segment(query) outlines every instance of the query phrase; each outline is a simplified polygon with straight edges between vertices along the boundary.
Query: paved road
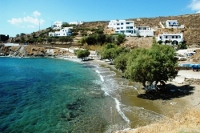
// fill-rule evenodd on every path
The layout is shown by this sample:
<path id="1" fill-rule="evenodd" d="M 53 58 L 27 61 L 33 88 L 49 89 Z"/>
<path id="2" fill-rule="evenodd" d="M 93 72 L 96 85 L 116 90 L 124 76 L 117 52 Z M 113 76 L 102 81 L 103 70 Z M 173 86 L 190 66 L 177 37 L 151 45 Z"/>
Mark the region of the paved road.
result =
<path id="1" fill-rule="evenodd" d="M 173 80 L 174 82 L 182 84 L 180 83 L 183 83 L 185 80 L 185 78 L 189 78 L 200 79 L 200 71 L 196 72 L 195 72 L 192 70 L 180 70 L 178 73 L 177 77 Z"/>
<path id="2" fill-rule="evenodd" d="M 182 76 L 186 78 L 191 78 L 200 79 L 200 70 L 197 72 L 192 71 L 194 70 L 181 70 L 178 72 L 178 76 Z"/>

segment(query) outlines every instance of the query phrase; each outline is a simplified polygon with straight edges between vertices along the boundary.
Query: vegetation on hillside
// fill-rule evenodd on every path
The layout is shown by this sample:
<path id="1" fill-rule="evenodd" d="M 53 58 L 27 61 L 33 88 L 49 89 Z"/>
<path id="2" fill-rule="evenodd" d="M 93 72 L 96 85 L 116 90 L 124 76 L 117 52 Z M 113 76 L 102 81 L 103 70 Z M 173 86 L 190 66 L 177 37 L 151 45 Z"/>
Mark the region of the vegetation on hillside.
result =
<path id="1" fill-rule="evenodd" d="M 90 54 L 89 50 L 85 49 L 83 50 L 77 50 L 73 51 L 76 53 L 74 54 L 78 56 L 77 57 L 82 59 L 83 62 L 87 56 L 88 57 Z"/>
<path id="2" fill-rule="evenodd" d="M 166 80 L 167 82 L 170 78 L 174 78 L 177 74 L 177 72 L 175 69 L 177 66 L 177 60 L 175 57 L 176 54 L 174 48 L 170 46 L 166 45 L 153 44 L 152 48 L 150 49 L 138 48 L 131 50 L 129 50 L 123 47 L 117 47 L 116 45 L 112 44 L 106 44 L 104 48 L 101 53 L 102 58 L 105 59 L 109 59 L 112 63 L 114 60 L 114 64 L 116 68 L 122 71 L 125 75 L 125 77 L 133 81 L 140 82 L 142 83 L 145 89 L 145 90 L 150 91 L 148 90 L 157 89 L 155 90 L 161 89 L 156 84 L 161 83 L 164 87 Z"/>

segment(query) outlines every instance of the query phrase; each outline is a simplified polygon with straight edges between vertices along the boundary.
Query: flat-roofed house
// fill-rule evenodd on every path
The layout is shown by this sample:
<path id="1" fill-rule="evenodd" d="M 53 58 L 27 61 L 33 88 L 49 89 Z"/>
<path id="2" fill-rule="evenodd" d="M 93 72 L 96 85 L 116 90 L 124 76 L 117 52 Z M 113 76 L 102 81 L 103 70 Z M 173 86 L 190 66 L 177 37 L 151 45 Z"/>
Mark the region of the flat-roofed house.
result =
<path id="1" fill-rule="evenodd" d="M 59 21 L 56 21 L 53 26 L 54 31 L 55 30 L 58 30 L 62 28 L 62 26 L 63 22 Z"/>
<path id="2" fill-rule="evenodd" d="M 183 34 L 181 33 L 172 34 L 170 33 L 162 33 L 164 34 L 159 34 L 157 38 L 157 41 L 163 41 L 161 42 L 166 44 L 167 43 L 173 44 L 177 44 L 183 41 L 184 39 L 183 38 Z"/>
<path id="3" fill-rule="evenodd" d="M 166 24 L 166 28 L 184 28 L 184 25 L 180 25 L 177 20 L 168 20 L 164 23 Z"/>
<path id="4" fill-rule="evenodd" d="M 128 36 L 129 35 L 131 35 L 137 32 L 134 31 L 134 21 L 119 20 L 111 20 L 108 25 L 108 28 L 110 28 L 114 30 L 116 32 L 114 33 L 119 33 L 124 34 Z"/>
<path id="5" fill-rule="evenodd" d="M 111 20 L 108 25 L 108 28 L 112 29 L 115 33 L 118 33 L 123 34 L 127 36 L 139 36 L 137 35 L 144 36 L 154 36 L 154 31 L 148 26 L 139 26 L 135 27 L 134 25 L 134 21 L 122 20 Z"/>
<path id="6" fill-rule="evenodd" d="M 149 36 L 154 36 L 154 30 L 152 29 L 148 26 L 136 26 L 136 29 L 138 30 L 136 30 L 138 34 L 138 35 L 146 37 Z"/>
<path id="7" fill-rule="evenodd" d="M 49 36 L 71 36 L 71 30 L 70 29 L 74 28 L 72 27 L 65 27 L 63 28 L 58 31 L 53 32 L 49 32 Z"/>

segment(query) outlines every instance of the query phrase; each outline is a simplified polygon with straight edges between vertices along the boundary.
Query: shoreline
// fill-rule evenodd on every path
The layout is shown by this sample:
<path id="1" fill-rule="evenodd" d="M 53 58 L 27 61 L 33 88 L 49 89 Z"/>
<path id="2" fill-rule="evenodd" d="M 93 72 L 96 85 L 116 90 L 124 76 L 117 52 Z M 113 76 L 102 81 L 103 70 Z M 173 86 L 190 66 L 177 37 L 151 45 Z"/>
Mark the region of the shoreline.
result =
<path id="1" fill-rule="evenodd" d="M 194 87 L 191 94 L 190 95 L 186 95 L 181 97 L 173 98 L 169 100 L 164 100 L 160 99 L 154 100 L 148 100 L 147 98 L 147 101 L 152 101 L 153 105 L 156 107 L 160 108 L 160 110 L 161 114 L 165 116 L 170 118 L 173 115 L 177 113 L 183 112 L 185 109 L 192 108 L 200 108 L 200 97 L 199 99 L 200 91 L 200 85 L 191 85 L 189 86 L 194 86 Z M 104 68 L 108 68 L 111 70 L 109 71 L 113 71 L 117 74 L 116 75 L 120 76 L 122 75 L 114 66 L 109 64 L 103 60 L 100 60 L 96 59 L 84 62 L 79 59 L 75 57 L 65 56 L 57 56 L 53 57 L 44 57 L 46 58 L 50 58 L 61 59 L 75 62 L 80 63 L 88 63 L 93 65 L 97 65 Z M 186 87 L 184 86 L 189 84 L 184 83 L 186 82 L 181 83 L 181 84 L 174 81 L 171 81 L 166 84 L 170 84 L 173 87 L 172 85 L 180 87 Z M 139 93 L 143 94 L 145 92 L 141 89 L 137 88 L 139 92 Z M 123 131 L 127 132 L 127 130 L 134 130 L 129 128 L 128 129 Z M 24 57 L 27 58 L 36 58 L 34 57 Z M 123 133 L 122 130 L 119 132 Z M 41 58 L 45 58 L 43 57 L 38 57 Z M 148 125 L 152 123 L 147 124 Z M 139 127 L 141 126 L 139 125 L 138 125 Z M 128 93 L 127 95 L 129 95 Z M 131 100 L 130 98 L 129 100 Z"/>
<path id="2" fill-rule="evenodd" d="M 189 87 L 194 88 L 189 92 L 191 92 L 190 94 L 178 97 L 172 98 L 168 100 L 161 99 L 153 100 L 154 105 L 160 108 L 161 110 L 161 114 L 165 116 L 167 117 L 165 118 L 170 118 L 175 115 L 183 112 L 188 109 L 199 109 L 200 107 L 200 96 L 199 98 L 200 92 L 200 85 L 193 84 L 189 84 L 185 81 L 181 83 L 177 83 L 179 82 L 172 80 L 174 81 L 169 81 L 168 80 L 167 85 L 172 88 L 175 87 L 180 89 L 191 88 Z M 98 60 L 93 60 L 92 63 L 96 63 L 104 67 L 107 67 L 115 71 L 117 71 L 120 73 L 113 65 L 109 65 L 107 62 Z M 138 128 L 127 128 L 125 129 L 120 131 L 120 133 L 129 133 L 128 131 L 133 131 Z M 179 75 L 177 76 L 183 76 L 185 80 L 186 78 L 190 79 L 190 77 L 188 77 L 188 74 L 184 75 L 185 71 L 184 70 L 182 71 L 183 70 L 179 71 Z M 144 93 L 144 91 L 140 89 L 138 90 L 140 93 Z M 153 124 L 151 123 L 148 124 L 144 126 L 147 126 Z M 191 75 L 193 75 L 193 71 L 191 71 Z M 143 127 L 141 126 L 140 126 L 138 127 Z M 122 132 L 121 131 L 125 131 L 123 132 Z M 195 74 L 197 74 L 196 72 Z M 165 119 L 164 117 L 163 119 Z M 199 74 L 200 76 L 200 73 Z"/>

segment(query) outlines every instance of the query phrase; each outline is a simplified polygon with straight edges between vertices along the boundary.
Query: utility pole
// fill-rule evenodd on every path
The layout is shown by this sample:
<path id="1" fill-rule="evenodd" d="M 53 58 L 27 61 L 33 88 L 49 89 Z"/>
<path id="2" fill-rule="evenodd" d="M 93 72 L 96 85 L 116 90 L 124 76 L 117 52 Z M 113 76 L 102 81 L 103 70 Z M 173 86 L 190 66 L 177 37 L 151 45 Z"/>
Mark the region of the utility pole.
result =
<path id="1" fill-rule="evenodd" d="M 40 20 L 39 22 L 39 32 L 40 30 Z"/>

